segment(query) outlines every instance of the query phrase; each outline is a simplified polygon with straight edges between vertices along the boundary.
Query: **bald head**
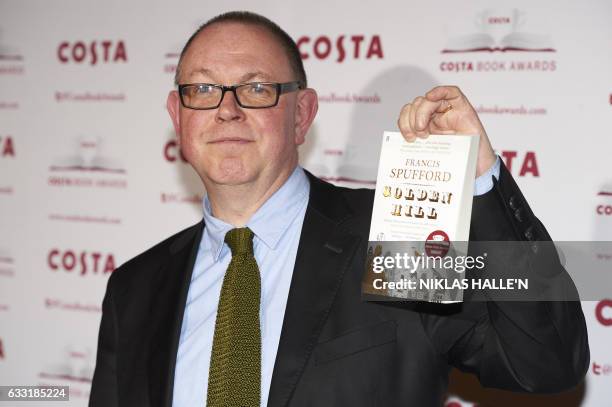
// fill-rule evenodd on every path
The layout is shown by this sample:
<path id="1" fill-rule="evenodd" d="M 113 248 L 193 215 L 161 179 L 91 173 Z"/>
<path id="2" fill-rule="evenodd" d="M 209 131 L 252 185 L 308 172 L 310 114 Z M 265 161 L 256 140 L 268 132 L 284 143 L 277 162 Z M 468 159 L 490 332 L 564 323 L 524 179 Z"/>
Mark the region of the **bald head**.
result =
<path id="1" fill-rule="evenodd" d="M 299 50 L 294 40 L 281 28 L 275 23 L 265 17 L 255 13 L 244 11 L 232 11 L 214 17 L 206 22 L 195 31 L 184 46 L 181 52 L 175 75 L 175 86 L 180 83 L 182 73 L 181 69 L 184 56 L 194 41 L 195 38 L 201 35 L 206 35 L 205 30 L 213 25 L 228 23 L 235 23 L 256 26 L 266 30 L 282 49 L 288 63 L 294 75 L 294 79 L 300 81 L 305 88 L 307 85 L 307 79 Z"/>

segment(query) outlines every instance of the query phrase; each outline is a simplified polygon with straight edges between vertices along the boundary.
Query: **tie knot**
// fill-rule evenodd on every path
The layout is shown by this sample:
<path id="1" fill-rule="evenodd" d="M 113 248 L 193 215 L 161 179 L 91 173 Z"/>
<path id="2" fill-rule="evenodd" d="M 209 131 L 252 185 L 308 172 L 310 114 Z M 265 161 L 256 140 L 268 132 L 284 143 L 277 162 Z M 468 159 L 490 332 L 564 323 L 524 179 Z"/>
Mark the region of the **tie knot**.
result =
<path id="1" fill-rule="evenodd" d="M 225 236 L 225 241 L 230 248 L 233 256 L 241 254 L 249 253 L 253 254 L 253 238 L 254 234 L 247 226 L 242 228 L 235 228 L 227 232 Z"/>

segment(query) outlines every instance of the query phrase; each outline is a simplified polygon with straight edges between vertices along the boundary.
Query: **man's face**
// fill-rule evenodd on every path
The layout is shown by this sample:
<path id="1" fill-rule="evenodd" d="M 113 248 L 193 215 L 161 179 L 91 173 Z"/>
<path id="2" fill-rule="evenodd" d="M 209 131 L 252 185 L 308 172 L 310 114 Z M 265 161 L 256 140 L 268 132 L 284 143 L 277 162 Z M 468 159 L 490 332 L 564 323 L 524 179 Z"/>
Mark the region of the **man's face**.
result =
<path id="1" fill-rule="evenodd" d="M 316 111 L 317 107 L 306 125 L 301 92 L 292 92 L 281 95 L 277 106 L 263 109 L 248 109 L 239 107 L 232 92 L 226 92 L 219 108 L 210 110 L 194 110 L 183 107 L 180 103 L 177 92 L 173 90 L 168 97 L 168 108 L 178 136 L 183 154 L 207 185 L 240 185 L 254 183 L 271 185 L 277 177 L 288 174 L 297 164 L 297 146 L 304 142 L 304 135 Z M 256 26 L 237 23 L 218 23 L 206 28 L 194 39 L 183 58 L 180 69 L 179 83 L 206 83 L 231 85 L 248 82 L 289 82 L 297 79 L 291 69 L 284 51 L 276 39 L 264 29 Z"/>

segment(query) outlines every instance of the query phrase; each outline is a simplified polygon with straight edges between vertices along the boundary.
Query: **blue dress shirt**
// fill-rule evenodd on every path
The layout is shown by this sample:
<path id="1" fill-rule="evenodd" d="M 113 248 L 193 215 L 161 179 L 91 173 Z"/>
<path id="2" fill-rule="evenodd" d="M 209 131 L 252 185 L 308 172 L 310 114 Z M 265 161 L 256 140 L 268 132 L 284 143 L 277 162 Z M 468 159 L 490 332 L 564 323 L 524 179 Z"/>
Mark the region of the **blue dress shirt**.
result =
<path id="1" fill-rule="evenodd" d="M 261 358 L 261 405 L 266 406 L 293 271 L 303 222 L 309 197 L 310 184 L 302 168 L 297 166 L 292 174 L 279 190 L 274 193 L 255 213 L 246 224 L 254 233 L 254 254 L 260 270 L 261 284 L 260 318 L 262 341 Z M 173 398 L 173 406 L 205 406 L 207 390 L 209 368 L 218 302 L 224 275 L 231 259 L 231 252 L 224 240 L 226 232 L 235 227 L 212 216 L 210 203 L 205 196 L 203 203 L 205 227 L 196 259 L 188 293 L 177 356 Z"/>
<path id="2" fill-rule="evenodd" d="M 261 358 L 261 407 L 267 405 L 273 370 L 279 343 L 283 320 L 303 222 L 309 197 L 310 184 L 302 168 L 298 166 L 281 188 L 277 191 L 260 207 L 246 224 L 254 233 L 254 253 L 261 275 L 260 317 L 262 341 Z M 209 200 L 206 196 L 203 201 L 205 227 L 199 247 L 189 288 L 177 355 L 172 406 L 179 407 L 205 406 L 210 362 L 218 302 L 225 272 L 231 259 L 231 252 L 224 240 L 226 232 L 235 227 L 213 216 Z M 500 161 L 498 156 L 495 164 L 484 174 L 475 180 L 474 196 L 484 194 L 493 187 L 492 175 L 499 179 Z"/>
<path id="3" fill-rule="evenodd" d="M 500 168 L 501 164 L 500 157 L 496 155 L 496 160 L 493 166 L 475 180 L 474 192 L 473 195 L 476 196 L 482 195 L 489 191 L 493 188 L 493 184 L 492 175 L 498 180 L 500 175 Z"/>

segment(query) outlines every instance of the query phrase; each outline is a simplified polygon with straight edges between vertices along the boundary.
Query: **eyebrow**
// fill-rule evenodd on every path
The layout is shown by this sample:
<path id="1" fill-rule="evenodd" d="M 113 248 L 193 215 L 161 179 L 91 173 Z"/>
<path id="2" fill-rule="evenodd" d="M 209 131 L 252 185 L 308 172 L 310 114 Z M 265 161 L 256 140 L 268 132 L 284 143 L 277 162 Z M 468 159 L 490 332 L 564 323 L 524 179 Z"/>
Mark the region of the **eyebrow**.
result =
<path id="1" fill-rule="evenodd" d="M 256 77 L 260 77 L 264 80 L 268 81 L 271 80 L 269 75 L 262 71 L 252 71 L 244 74 L 240 77 L 237 83 L 244 83 Z M 192 76 L 194 74 L 201 74 L 206 76 L 212 79 L 214 75 L 211 70 L 204 68 L 196 69 L 190 71 L 188 76 Z"/>

